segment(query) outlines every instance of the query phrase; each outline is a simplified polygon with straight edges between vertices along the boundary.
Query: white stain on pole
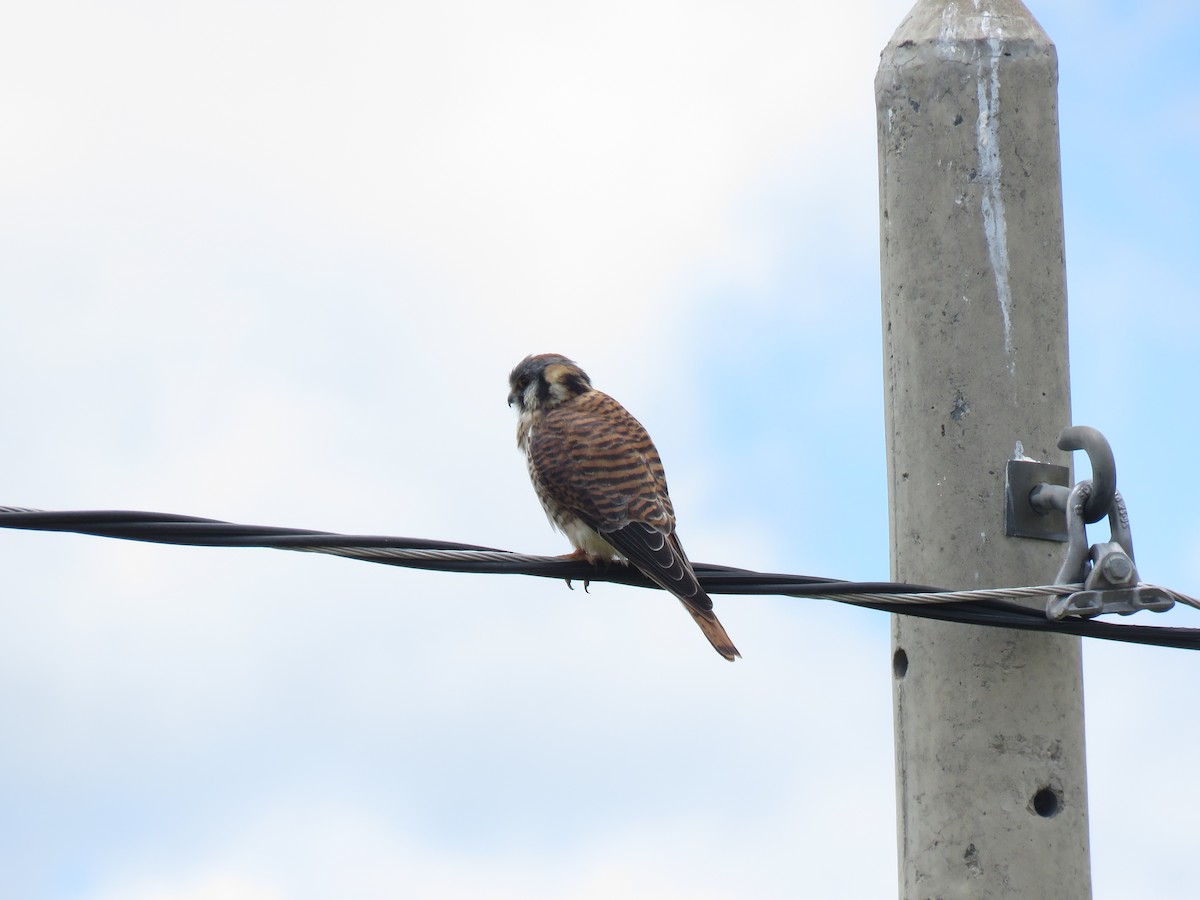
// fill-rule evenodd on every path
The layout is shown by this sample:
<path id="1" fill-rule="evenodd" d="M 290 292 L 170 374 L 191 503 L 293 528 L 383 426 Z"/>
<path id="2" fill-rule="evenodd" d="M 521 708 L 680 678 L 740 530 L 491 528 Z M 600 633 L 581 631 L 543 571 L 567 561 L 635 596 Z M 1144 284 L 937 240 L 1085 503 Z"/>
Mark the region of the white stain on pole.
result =
<path id="1" fill-rule="evenodd" d="M 976 91 L 978 107 L 976 126 L 977 181 L 982 187 L 981 208 L 984 233 L 1004 329 L 1004 348 L 1010 373 L 1015 372 L 1011 316 L 1012 296 L 1005 210 L 1002 192 L 1002 171 L 999 138 L 1000 88 L 999 62 L 1004 50 L 1003 19 L 980 9 L 980 0 L 968 3 L 948 3 L 941 11 L 937 43 L 945 58 L 962 58 L 964 51 L 973 55 L 976 66 Z M 976 41 L 980 36 L 985 50 L 980 53 Z"/>
<path id="2" fill-rule="evenodd" d="M 1002 172 L 999 145 L 999 61 L 1003 45 L 999 35 L 990 35 L 986 41 L 987 53 L 980 56 L 977 79 L 978 114 L 976 130 L 976 144 L 978 159 L 978 178 L 983 188 L 981 203 L 984 232 L 1004 326 L 1004 345 L 1010 372 L 1015 372 L 1011 320 L 1012 296 L 1009 275 L 1010 267 L 1008 254 L 1005 209 L 1002 194 Z"/>

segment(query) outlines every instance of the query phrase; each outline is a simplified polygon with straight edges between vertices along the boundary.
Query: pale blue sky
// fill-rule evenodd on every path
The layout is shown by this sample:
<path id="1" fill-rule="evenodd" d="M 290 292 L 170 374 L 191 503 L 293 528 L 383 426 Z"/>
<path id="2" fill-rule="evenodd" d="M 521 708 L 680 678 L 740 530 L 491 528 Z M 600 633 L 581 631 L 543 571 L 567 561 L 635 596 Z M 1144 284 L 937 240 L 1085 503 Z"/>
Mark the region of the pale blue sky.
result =
<path id="1" fill-rule="evenodd" d="M 881 0 L 825 13 L 774 1 L 703 6 L 645 0 L 627 4 L 61 4 L 13 9 L 0 42 L 0 399 L 7 413 L 2 503 L 45 508 L 142 508 L 293 527 L 437 537 L 557 554 L 567 543 L 547 528 L 514 445 L 505 375 L 526 352 L 571 354 L 649 426 L 666 461 L 684 540 L 696 560 L 872 580 L 887 576 L 873 80 L 879 52 L 911 4 Z M 0 607 L 0 874 L 6 894 L 36 900 L 254 900 L 360 897 L 883 897 L 895 891 L 889 626 L 886 616 L 815 601 L 717 597 L 721 617 L 746 658 L 726 666 L 667 597 L 629 588 L 412 572 L 299 554 L 161 547 L 66 535 L 0 533 L 8 585 Z M 1144 578 L 1200 592 L 1193 373 L 1200 235 L 1198 10 L 1191 4 L 1045 3 L 1032 9 L 1058 46 L 1074 415 L 1112 440 Z M 1200 779 L 1154 761 L 1189 759 L 1199 737 L 1192 715 L 1196 657 L 1180 651 L 1087 644 L 1085 655 L 1095 898 L 1191 896 L 1189 837 Z"/>

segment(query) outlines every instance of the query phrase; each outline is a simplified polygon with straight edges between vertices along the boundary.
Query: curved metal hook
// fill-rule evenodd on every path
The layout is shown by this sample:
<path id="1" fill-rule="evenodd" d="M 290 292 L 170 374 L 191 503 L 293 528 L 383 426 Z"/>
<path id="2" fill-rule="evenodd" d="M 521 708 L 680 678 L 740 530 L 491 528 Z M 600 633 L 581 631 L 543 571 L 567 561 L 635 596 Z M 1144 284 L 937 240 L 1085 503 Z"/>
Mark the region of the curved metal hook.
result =
<path id="1" fill-rule="evenodd" d="M 1097 522 L 1109 513 L 1116 490 L 1116 475 L 1115 462 L 1111 448 L 1106 438 L 1097 429 L 1087 426 L 1070 426 L 1061 431 L 1057 444 L 1059 449 L 1068 451 L 1083 450 L 1087 453 L 1092 471 L 1092 490 L 1086 500 L 1083 511 L 1083 519 L 1088 525 Z"/>

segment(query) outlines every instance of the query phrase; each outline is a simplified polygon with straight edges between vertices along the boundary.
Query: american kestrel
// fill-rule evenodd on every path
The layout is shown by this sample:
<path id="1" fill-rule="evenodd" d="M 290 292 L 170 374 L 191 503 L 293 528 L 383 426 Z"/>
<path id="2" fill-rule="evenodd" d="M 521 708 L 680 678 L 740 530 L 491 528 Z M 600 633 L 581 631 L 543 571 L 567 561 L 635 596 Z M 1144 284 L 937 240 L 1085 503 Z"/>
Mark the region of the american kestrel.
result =
<path id="1" fill-rule="evenodd" d="M 712 601 L 701 587 L 675 533 L 675 518 L 660 457 L 645 428 L 617 401 L 592 387 L 589 376 L 573 361 L 555 353 L 525 357 L 510 373 L 508 403 L 518 407 L 517 443 L 526 456 L 534 488 L 550 522 L 565 534 L 575 549 L 571 556 L 593 562 L 615 560 L 631 563 L 650 580 L 679 599 L 716 650 L 729 661 L 740 655 L 712 610 Z"/>

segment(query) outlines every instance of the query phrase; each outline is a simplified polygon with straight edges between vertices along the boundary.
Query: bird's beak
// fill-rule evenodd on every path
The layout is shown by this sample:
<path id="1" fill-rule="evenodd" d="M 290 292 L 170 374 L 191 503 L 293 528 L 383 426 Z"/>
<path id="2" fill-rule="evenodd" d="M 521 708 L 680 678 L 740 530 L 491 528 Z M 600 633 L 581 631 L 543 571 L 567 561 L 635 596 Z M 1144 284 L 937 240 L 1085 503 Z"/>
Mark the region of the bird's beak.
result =
<path id="1" fill-rule="evenodd" d="M 512 389 L 509 393 L 507 397 L 507 403 L 510 408 L 516 400 L 516 391 Z"/>

